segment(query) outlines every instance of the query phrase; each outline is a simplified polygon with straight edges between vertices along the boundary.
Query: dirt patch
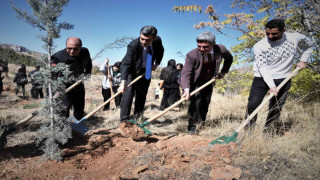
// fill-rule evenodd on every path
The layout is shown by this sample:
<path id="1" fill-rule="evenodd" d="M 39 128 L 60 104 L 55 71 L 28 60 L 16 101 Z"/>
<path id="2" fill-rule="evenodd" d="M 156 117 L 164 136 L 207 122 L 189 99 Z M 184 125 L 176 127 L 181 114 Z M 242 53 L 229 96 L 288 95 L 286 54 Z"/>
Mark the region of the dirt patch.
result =
<path id="1" fill-rule="evenodd" d="M 139 141 L 123 136 L 116 130 L 100 129 L 85 136 L 75 137 L 63 147 L 63 155 L 65 160 L 63 162 L 45 161 L 40 161 L 40 154 L 34 156 L 28 155 L 32 149 L 25 151 L 13 152 L 14 149 L 19 149 L 19 147 L 7 148 L 1 157 L 0 168 L 0 178 L 11 179 L 17 178 L 28 179 L 134 179 L 149 179 L 151 178 L 160 179 L 237 179 L 244 175 L 243 169 L 231 166 L 231 155 L 237 151 L 237 144 L 220 145 L 208 146 L 209 141 L 198 136 L 185 135 L 159 136 L 151 136 Z M 27 147 L 20 146 L 21 150 Z"/>
<path id="2" fill-rule="evenodd" d="M 3 85 L 3 91 L 15 92 L 15 87 L 9 85 L 5 85 L 4 87 Z"/>
<path id="3" fill-rule="evenodd" d="M 134 140 L 138 140 L 148 137 L 146 136 L 144 130 L 133 123 L 131 122 L 121 122 L 119 128 L 120 131 L 123 136 L 132 138 Z"/>

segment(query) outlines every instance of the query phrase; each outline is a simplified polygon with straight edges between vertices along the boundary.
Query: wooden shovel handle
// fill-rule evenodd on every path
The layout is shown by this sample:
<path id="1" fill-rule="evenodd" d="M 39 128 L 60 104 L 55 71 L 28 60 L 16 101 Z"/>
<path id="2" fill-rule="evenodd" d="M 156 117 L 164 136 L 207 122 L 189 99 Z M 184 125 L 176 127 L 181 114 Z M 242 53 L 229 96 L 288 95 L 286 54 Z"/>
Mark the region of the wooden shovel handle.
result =
<path id="1" fill-rule="evenodd" d="M 268 103 L 270 99 L 274 96 L 274 93 L 272 93 L 255 109 L 247 118 L 236 130 L 237 133 L 241 133 L 239 132 L 244 129 L 244 128 L 250 121 L 264 106 L 264 105 Z M 278 92 L 295 74 L 302 68 L 298 67 L 286 78 L 286 79 L 282 81 L 280 85 L 276 88 Z"/>
<path id="2" fill-rule="evenodd" d="M 65 94 L 69 92 L 77 86 L 83 82 L 83 80 L 80 80 L 78 81 L 69 87 L 65 90 Z"/>
<path id="3" fill-rule="evenodd" d="M 24 119 L 16 123 L 14 126 L 15 129 L 19 128 L 22 124 L 23 125 L 30 120 L 35 116 L 35 113 L 33 113 L 31 114 Z M 42 109 L 42 108 L 39 109 L 35 111 L 36 112 Z"/>
<path id="4" fill-rule="evenodd" d="M 103 107 L 112 100 L 120 94 L 122 93 L 119 90 L 117 93 L 112 96 L 106 101 L 100 105 L 95 109 L 89 113 L 84 117 L 82 118 L 83 120 L 87 119 Z M 128 86 L 130 86 L 136 82 L 143 77 L 144 77 L 144 73 L 143 75 L 141 75 L 136 78 L 132 81 L 131 82 Z"/>
<path id="5" fill-rule="evenodd" d="M 110 74 L 109 62 L 108 64 L 109 60 L 110 59 L 106 58 L 107 64 L 106 62 L 107 68 L 107 72 L 109 81 L 109 85 L 111 93 L 111 97 L 112 95 L 113 97 L 114 93 L 112 85 L 112 81 L 110 80 L 113 78 L 109 78 Z M 116 107 L 116 105 L 114 100 L 112 98 L 112 104 L 114 107 L 115 109 Z"/>
<path id="6" fill-rule="evenodd" d="M 111 90 L 111 94 L 113 97 L 114 93 L 112 87 L 111 77 L 110 79 L 108 76 L 109 82 L 110 90 Z M 109 77 L 110 76 L 110 72 L 109 63 L 108 64 L 109 60 L 108 60 L 107 64 L 106 62 L 107 69 L 107 73 L 108 75 Z M 109 58 L 105 58 L 107 59 Z"/>
<path id="7" fill-rule="evenodd" d="M 37 114 L 38 114 L 38 110 L 39 111 L 43 108 L 39 108 L 39 109 L 33 112 L 31 112 L 33 113 L 22 120 L 18 122 L 14 125 L 15 130 L 16 129 L 30 120 Z M 74 88 L 83 82 L 83 80 L 80 80 L 78 81 L 71 86 L 65 90 L 65 94 L 69 92 Z"/>
<path id="8" fill-rule="evenodd" d="M 180 104 L 187 99 L 185 98 L 183 98 L 181 99 L 166 109 L 162 111 L 156 115 L 152 117 L 147 120 L 149 123 L 155 120 L 163 115 L 175 107 Z M 206 87 L 210 84 L 211 84 L 217 79 L 212 79 L 206 83 L 198 88 L 192 92 L 190 93 L 190 97 L 197 93 Z"/>

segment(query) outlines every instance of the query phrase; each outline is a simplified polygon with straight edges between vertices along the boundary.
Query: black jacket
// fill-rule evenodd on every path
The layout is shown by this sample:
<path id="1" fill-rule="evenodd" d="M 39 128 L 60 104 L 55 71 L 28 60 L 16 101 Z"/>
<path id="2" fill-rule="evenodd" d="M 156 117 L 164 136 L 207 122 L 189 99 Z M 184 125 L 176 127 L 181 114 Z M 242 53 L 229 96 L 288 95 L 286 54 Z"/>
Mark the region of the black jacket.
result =
<path id="1" fill-rule="evenodd" d="M 28 83 L 27 75 L 25 71 L 21 70 L 21 67 L 18 71 L 18 72 L 15 77 L 13 81 L 14 82 L 18 84 L 24 85 Z"/>
<path id="2" fill-rule="evenodd" d="M 122 61 L 120 70 L 121 72 L 121 80 L 128 80 L 128 76 L 130 75 L 132 79 L 144 73 L 145 73 L 145 68 L 142 68 L 143 58 L 143 47 L 140 42 L 139 38 L 135 39 L 135 40 L 131 41 L 127 48 L 127 52 L 125 56 Z M 152 58 L 152 64 L 160 64 L 162 60 L 164 52 L 164 47 L 163 47 L 161 38 L 158 35 L 154 41 L 153 40 L 152 47 L 153 51 Z"/>
<path id="3" fill-rule="evenodd" d="M 169 89 L 179 88 L 178 79 L 179 71 L 176 69 L 172 69 L 171 67 L 167 67 L 163 69 L 162 70 L 160 75 L 160 79 L 163 80 L 164 80 L 162 87 L 166 89 L 166 88 Z"/>
<path id="4" fill-rule="evenodd" d="M 70 66 L 70 71 L 72 71 L 72 76 L 74 76 L 76 78 L 83 74 L 88 75 L 90 75 L 92 70 L 92 62 L 89 51 L 87 48 L 82 47 L 81 49 L 78 57 L 74 57 L 69 55 L 66 50 L 66 49 L 59 51 L 53 55 L 52 55 L 51 59 L 53 64 L 64 63 Z M 66 85 L 67 88 L 77 81 L 75 81 L 67 84 Z"/>

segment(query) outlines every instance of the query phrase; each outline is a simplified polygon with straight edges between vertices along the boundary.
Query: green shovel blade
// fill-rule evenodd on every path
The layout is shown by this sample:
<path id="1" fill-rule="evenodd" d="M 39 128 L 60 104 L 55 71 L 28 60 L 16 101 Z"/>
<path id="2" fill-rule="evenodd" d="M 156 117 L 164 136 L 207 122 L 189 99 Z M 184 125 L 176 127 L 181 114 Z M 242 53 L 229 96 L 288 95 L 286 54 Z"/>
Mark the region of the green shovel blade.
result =
<path id="1" fill-rule="evenodd" d="M 143 134 L 148 135 L 152 133 L 152 132 L 145 128 L 146 125 L 150 123 L 147 121 L 143 122 L 142 124 L 138 124 L 134 119 L 130 119 L 129 122 L 131 122 L 135 124 L 139 127 L 143 129 L 145 133 Z"/>
<path id="2" fill-rule="evenodd" d="M 209 143 L 209 145 L 220 144 L 228 144 L 230 142 L 236 142 L 237 139 L 236 138 L 238 134 L 237 132 L 234 132 L 230 137 L 226 136 L 222 136 L 213 141 Z"/>

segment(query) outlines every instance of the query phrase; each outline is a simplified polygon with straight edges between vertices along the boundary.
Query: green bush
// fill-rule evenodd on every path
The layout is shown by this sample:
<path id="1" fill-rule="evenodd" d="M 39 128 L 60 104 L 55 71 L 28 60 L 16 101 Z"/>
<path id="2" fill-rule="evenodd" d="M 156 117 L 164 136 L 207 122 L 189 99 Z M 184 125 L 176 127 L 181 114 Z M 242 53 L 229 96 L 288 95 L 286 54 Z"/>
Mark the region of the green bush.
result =
<path id="1" fill-rule="evenodd" d="M 290 91 L 291 96 L 295 97 L 299 97 L 304 96 L 308 99 L 305 100 L 319 100 L 320 98 L 320 74 L 317 72 L 310 69 L 304 69 L 300 71 L 298 75 L 293 78 L 292 77 L 292 82 Z"/>
<path id="2" fill-rule="evenodd" d="M 249 94 L 250 88 L 252 83 L 253 75 L 252 71 L 249 69 L 240 69 L 236 70 L 233 70 L 226 74 L 225 78 L 217 80 L 215 88 L 217 88 L 219 94 L 220 93 L 224 95 L 231 96 L 233 96 L 239 94 L 246 96 Z"/>
<path id="3" fill-rule="evenodd" d="M 30 56 L 20 55 L 13 50 L 8 48 L 0 48 L 0 59 L 2 60 L 6 60 L 11 64 L 16 64 L 21 65 L 19 64 L 24 64 L 28 66 L 33 66 L 39 61 L 35 58 Z"/>

